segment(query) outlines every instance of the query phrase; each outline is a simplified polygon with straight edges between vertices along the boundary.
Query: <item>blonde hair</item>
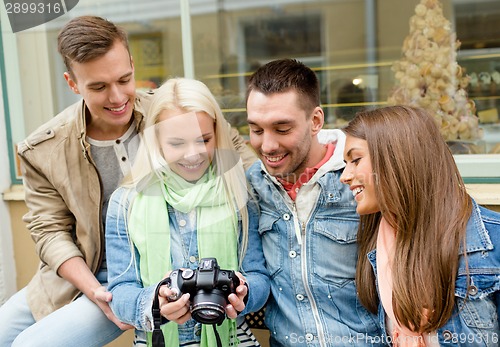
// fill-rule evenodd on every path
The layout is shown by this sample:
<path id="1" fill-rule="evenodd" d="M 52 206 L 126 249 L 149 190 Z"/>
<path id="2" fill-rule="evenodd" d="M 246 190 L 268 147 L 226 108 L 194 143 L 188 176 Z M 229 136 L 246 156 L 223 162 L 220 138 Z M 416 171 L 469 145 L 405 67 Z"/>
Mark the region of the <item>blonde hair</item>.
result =
<path id="1" fill-rule="evenodd" d="M 431 332 L 444 325 L 451 317 L 455 302 L 455 283 L 458 271 L 460 245 L 465 245 L 466 226 L 472 212 L 472 201 L 467 193 L 453 157 L 432 117 L 423 109 L 404 106 L 390 106 L 369 111 L 359 112 L 343 131 L 348 135 L 367 141 L 375 180 L 375 189 L 381 212 L 361 216 L 358 235 L 359 251 L 356 279 L 360 300 L 371 312 L 376 312 L 378 300 L 374 273 L 365 254 L 375 249 L 380 219 L 382 215 L 396 232 L 396 246 L 392 268 L 393 278 L 393 309 L 398 322 L 411 330 L 421 332 Z M 430 316 L 423 317 L 424 309 L 428 309 Z"/>
<path id="2" fill-rule="evenodd" d="M 169 169 L 161 151 L 156 124 L 160 123 L 159 116 L 165 110 L 180 110 L 186 112 L 203 112 L 207 114 L 214 120 L 215 130 L 215 138 L 217 147 L 212 164 L 215 169 L 215 174 L 222 179 L 227 196 L 227 200 L 234 210 L 240 212 L 242 224 L 242 231 L 239 240 L 239 257 L 240 265 L 247 248 L 248 238 L 248 211 L 246 206 L 249 196 L 249 192 L 242 162 L 233 144 L 230 134 L 230 125 L 225 119 L 215 98 L 206 85 L 197 80 L 184 78 L 173 78 L 168 80 L 160 87 L 156 91 L 147 114 L 142 140 L 130 173 L 123 179 L 122 186 L 129 188 L 134 188 L 139 193 L 155 182 L 163 181 L 162 177 Z"/>

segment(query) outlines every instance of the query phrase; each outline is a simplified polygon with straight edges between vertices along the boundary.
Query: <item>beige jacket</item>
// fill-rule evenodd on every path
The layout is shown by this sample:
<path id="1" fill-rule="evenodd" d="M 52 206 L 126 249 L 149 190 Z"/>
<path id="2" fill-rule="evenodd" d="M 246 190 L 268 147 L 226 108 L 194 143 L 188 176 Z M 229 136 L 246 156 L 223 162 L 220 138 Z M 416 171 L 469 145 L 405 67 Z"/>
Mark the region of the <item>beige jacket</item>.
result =
<path id="1" fill-rule="evenodd" d="M 86 104 L 81 100 L 66 109 L 34 132 L 18 145 L 18 153 L 21 160 L 26 203 L 29 211 L 23 218 L 35 243 L 37 252 L 41 261 L 38 271 L 27 286 L 27 299 L 35 319 L 38 320 L 70 302 L 80 294 L 79 290 L 57 274 L 60 265 L 69 259 L 75 257 L 82 257 L 94 274 L 100 268 L 104 250 L 104 232 L 101 217 L 102 202 L 101 181 L 90 154 L 90 146 L 86 141 L 84 109 Z M 149 105 L 152 93 L 138 92 L 134 108 L 134 115 L 138 131 L 142 131 L 144 124 L 143 116 Z M 234 128 L 233 137 L 236 146 L 243 158 L 247 167 L 256 159 Z"/>

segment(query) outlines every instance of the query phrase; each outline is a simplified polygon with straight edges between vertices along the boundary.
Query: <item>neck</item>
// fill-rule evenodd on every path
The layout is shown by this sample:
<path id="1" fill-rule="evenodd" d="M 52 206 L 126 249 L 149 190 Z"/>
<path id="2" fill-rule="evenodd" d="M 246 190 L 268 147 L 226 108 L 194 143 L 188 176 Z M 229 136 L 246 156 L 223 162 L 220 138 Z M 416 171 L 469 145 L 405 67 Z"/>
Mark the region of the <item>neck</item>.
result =
<path id="1" fill-rule="evenodd" d="M 315 137 L 312 142 L 311 147 L 309 152 L 310 154 L 307 167 L 311 168 L 315 166 L 325 157 L 327 149 L 325 145 L 320 143 L 319 142 L 317 138 L 318 137 Z"/>
<path id="2" fill-rule="evenodd" d="M 279 178 L 284 180 L 290 183 L 295 184 L 301 175 L 305 172 L 307 168 L 311 168 L 315 167 L 319 163 L 320 163 L 325 156 L 327 150 L 324 144 L 319 143 L 316 138 L 312 143 L 309 151 L 307 160 L 302 163 L 294 172 L 288 175 L 279 177 Z"/>
<path id="3" fill-rule="evenodd" d="M 133 121 L 132 117 L 127 124 L 119 126 L 106 124 L 95 120 L 90 121 L 86 126 L 86 135 L 91 138 L 95 140 L 101 141 L 114 140 L 120 137 L 125 134 L 130 127 Z"/>

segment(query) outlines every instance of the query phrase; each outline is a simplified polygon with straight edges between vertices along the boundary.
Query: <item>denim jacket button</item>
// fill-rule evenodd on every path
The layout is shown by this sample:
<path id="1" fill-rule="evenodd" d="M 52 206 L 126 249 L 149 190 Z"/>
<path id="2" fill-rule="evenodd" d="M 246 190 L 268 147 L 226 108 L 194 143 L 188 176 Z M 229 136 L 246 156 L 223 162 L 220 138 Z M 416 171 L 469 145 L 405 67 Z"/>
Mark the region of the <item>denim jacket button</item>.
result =
<path id="1" fill-rule="evenodd" d="M 448 341 L 452 339 L 452 334 L 449 330 L 445 330 L 443 333 L 443 337 L 444 341 Z"/>
<path id="2" fill-rule="evenodd" d="M 183 227 L 186 226 L 187 222 L 184 220 L 180 220 L 179 222 L 179 226 Z"/>
<path id="3" fill-rule="evenodd" d="M 290 220 L 290 215 L 288 214 L 284 214 L 283 217 L 284 220 L 286 221 Z"/>
<path id="4" fill-rule="evenodd" d="M 191 263 L 195 263 L 197 259 L 196 258 L 195 256 L 191 256 L 190 255 L 189 260 Z"/>
<path id="5" fill-rule="evenodd" d="M 305 336 L 307 342 L 309 342 L 313 341 L 314 337 L 313 334 L 309 333 L 308 332 Z"/>
<path id="6" fill-rule="evenodd" d="M 297 255 L 298 254 L 294 251 L 290 251 L 289 253 L 289 257 L 291 258 L 295 258 Z"/>
<path id="7" fill-rule="evenodd" d="M 468 293 L 469 291 L 469 294 L 473 296 L 477 294 L 478 292 L 478 288 L 476 286 L 472 285 L 469 288 Z"/>
<path id="8" fill-rule="evenodd" d="M 304 300 L 304 295 L 300 294 L 298 294 L 297 296 L 296 294 L 296 299 L 300 301 Z"/>

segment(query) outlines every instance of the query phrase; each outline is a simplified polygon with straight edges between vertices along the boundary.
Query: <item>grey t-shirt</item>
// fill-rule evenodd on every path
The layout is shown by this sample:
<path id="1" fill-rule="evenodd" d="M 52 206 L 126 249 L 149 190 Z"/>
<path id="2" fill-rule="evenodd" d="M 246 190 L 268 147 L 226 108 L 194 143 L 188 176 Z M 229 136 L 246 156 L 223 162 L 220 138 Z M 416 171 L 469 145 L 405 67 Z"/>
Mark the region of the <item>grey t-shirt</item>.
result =
<path id="1" fill-rule="evenodd" d="M 129 173 L 138 148 L 140 139 L 137 135 L 135 122 L 133 122 L 125 134 L 114 140 L 107 140 L 101 141 L 87 137 L 87 141 L 91 146 L 91 154 L 101 179 L 103 196 L 102 221 L 105 227 L 106 215 L 110 196 L 119 185 L 124 177 Z M 106 267 L 106 263 L 104 260 L 101 269 Z"/>

